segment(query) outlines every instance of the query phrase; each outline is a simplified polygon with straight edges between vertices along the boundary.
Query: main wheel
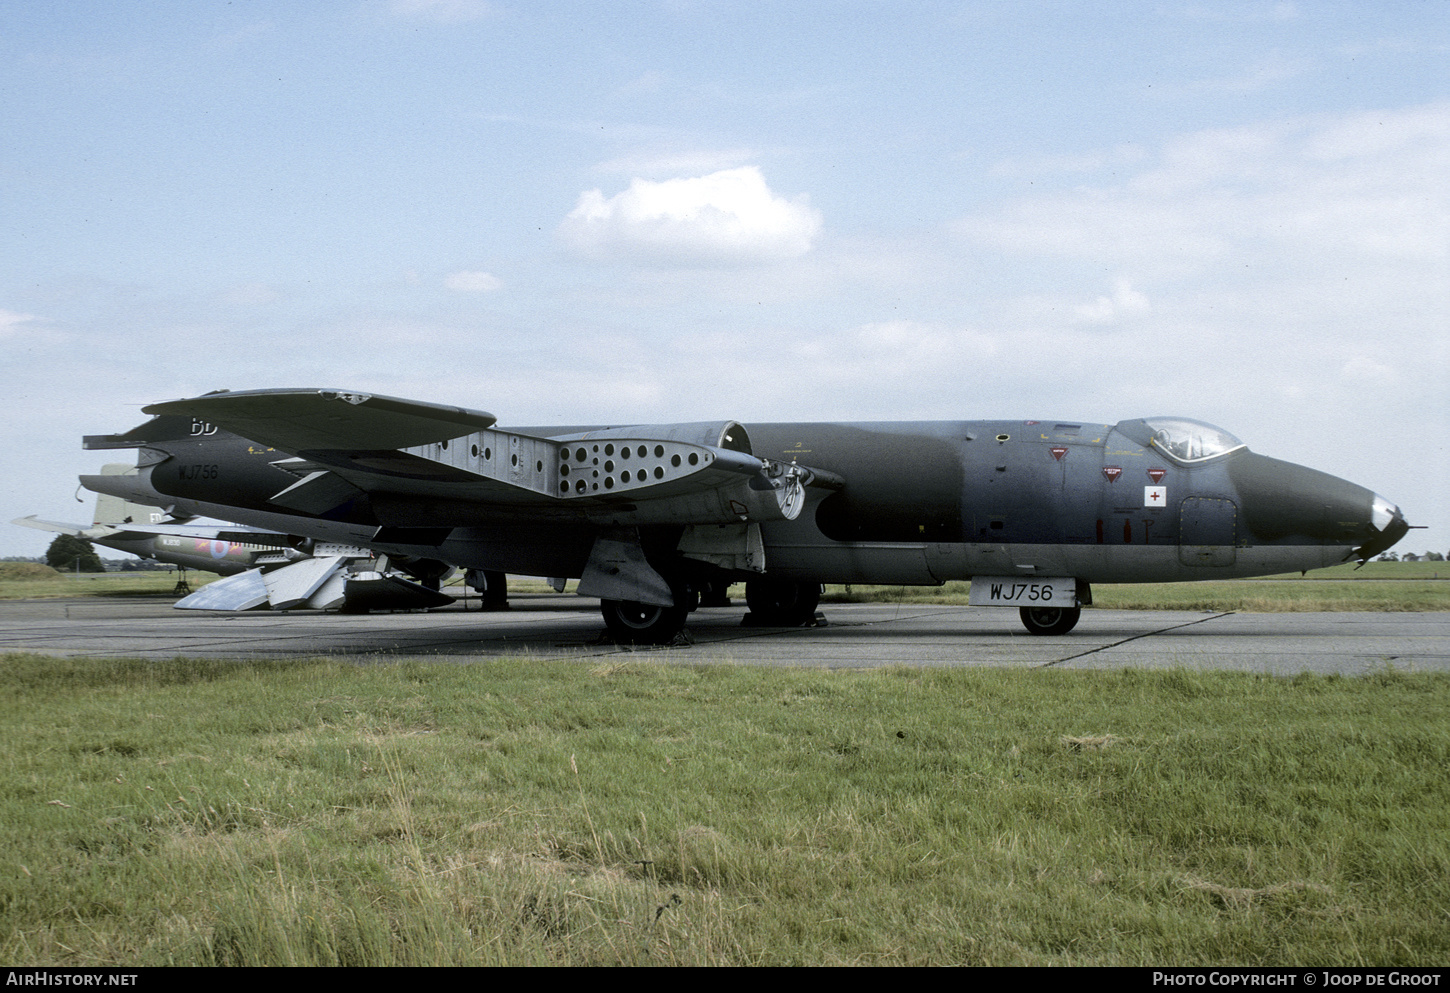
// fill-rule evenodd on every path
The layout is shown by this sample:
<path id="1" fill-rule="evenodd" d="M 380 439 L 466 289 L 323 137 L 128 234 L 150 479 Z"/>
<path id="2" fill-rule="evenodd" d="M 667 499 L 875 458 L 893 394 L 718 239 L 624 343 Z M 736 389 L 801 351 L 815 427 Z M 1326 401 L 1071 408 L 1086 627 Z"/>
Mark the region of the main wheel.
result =
<path id="1" fill-rule="evenodd" d="M 1036 635 L 1061 635 L 1070 632 L 1076 625 L 1080 617 L 1081 609 L 1076 607 L 1071 608 L 1049 607 L 1024 607 L 1020 608 L 1021 621 L 1029 633 Z"/>
<path id="2" fill-rule="evenodd" d="M 750 611 L 758 623 L 773 626 L 801 626 L 812 620 L 820 601 L 821 589 L 819 584 L 781 580 L 760 579 L 746 581 L 746 600 Z"/>
<path id="3" fill-rule="evenodd" d="M 688 612 L 684 607 L 667 607 L 630 601 L 602 600 L 601 611 L 608 631 L 617 642 L 629 644 L 663 644 L 670 641 L 683 630 Z"/>

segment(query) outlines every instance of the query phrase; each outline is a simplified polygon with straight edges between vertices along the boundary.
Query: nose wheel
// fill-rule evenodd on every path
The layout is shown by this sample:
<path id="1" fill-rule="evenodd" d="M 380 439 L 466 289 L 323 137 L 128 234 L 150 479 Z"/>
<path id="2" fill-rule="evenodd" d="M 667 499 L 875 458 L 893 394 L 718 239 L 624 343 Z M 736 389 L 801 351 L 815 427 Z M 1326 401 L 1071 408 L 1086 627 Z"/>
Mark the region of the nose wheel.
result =
<path id="1" fill-rule="evenodd" d="M 1061 635 L 1070 632 L 1076 625 L 1080 617 L 1081 609 L 1076 607 L 1070 608 L 1046 607 L 1020 607 L 1021 621 L 1028 632 L 1034 635 Z"/>

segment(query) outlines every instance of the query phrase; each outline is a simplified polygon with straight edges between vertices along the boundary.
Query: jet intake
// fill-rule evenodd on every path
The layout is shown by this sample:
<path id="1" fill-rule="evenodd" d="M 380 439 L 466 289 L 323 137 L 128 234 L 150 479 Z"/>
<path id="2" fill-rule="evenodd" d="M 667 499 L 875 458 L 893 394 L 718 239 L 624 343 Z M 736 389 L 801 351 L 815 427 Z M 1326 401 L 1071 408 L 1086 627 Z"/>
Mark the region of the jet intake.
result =
<path id="1" fill-rule="evenodd" d="M 749 454 L 754 454 L 748 433 L 742 425 L 734 421 L 698 422 L 596 429 L 576 434 L 558 436 L 553 439 L 565 443 L 606 439 L 636 438 L 642 435 L 662 440 L 683 442 L 695 445 Z"/>

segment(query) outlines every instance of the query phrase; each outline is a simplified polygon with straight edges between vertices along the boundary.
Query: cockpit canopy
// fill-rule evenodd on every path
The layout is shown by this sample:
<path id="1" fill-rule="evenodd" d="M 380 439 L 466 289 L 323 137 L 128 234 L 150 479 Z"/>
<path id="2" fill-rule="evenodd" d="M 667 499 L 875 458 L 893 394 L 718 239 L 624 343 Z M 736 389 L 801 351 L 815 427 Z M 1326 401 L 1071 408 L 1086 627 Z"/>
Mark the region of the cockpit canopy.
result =
<path id="1" fill-rule="evenodd" d="M 1225 430 L 1198 420 L 1178 417 L 1151 417 L 1143 421 L 1152 431 L 1151 446 L 1177 462 L 1184 464 L 1199 463 L 1245 447 L 1245 443 Z"/>

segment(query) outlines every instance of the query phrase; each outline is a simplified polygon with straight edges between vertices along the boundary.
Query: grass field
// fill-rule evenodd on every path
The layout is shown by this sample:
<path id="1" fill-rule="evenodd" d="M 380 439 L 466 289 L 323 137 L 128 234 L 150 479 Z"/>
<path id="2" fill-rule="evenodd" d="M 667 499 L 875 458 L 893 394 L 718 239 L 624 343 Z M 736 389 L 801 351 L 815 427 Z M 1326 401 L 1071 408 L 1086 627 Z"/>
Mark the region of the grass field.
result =
<path id="1" fill-rule="evenodd" d="M 167 572 L 96 573 L 65 574 L 29 563 L 0 563 L 0 600 L 94 596 L 171 596 L 177 584 L 179 574 Z M 185 574 L 193 589 L 219 578 L 214 574 L 191 570 Z"/>
<path id="2" fill-rule="evenodd" d="M 1263 579 L 1170 584 L 1137 584 L 1094 587 L 1094 606 L 1106 609 L 1159 609 L 1252 612 L 1379 610 L 1450 611 L 1450 566 L 1433 562 L 1395 563 L 1372 562 L 1357 571 L 1352 564 L 1309 573 Z M 6 577 L 5 563 L 0 563 L 0 600 L 86 596 L 173 596 L 176 575 L 157 573 L 121 573 L 72 576 L 56 575 L 22 579 Z M 899 602 L 965 605 L 970 584 L 952 581 L 937 587 L 828 586 L 822 602 Z M 549 592 L 543 580 L 512 578 L 509 585 L 512 592 Z M 186 574 L 194 589 L 217 578 L 212 574 L 190 571 Z M 461 579 L 455 579 L 448 592 L 462 596 Z M 737 602 L 744 602 L 743 586 L 731 590 Z"/>
<path id="3" fill-rule="evenodd" d="M 1450 957 L 1450 675 L 1383 673 L 1364 678 L 1279 678 L 1228 672 L 1091 672 L 922 669 L 840 672 L 626 662 L 604 665 L 517 660 L 481 664 L 78 660 L 0 656 L 5 752 L 0 798 L 0 960 L 15 964 L 827 964 L 1437 964 Z"/>

